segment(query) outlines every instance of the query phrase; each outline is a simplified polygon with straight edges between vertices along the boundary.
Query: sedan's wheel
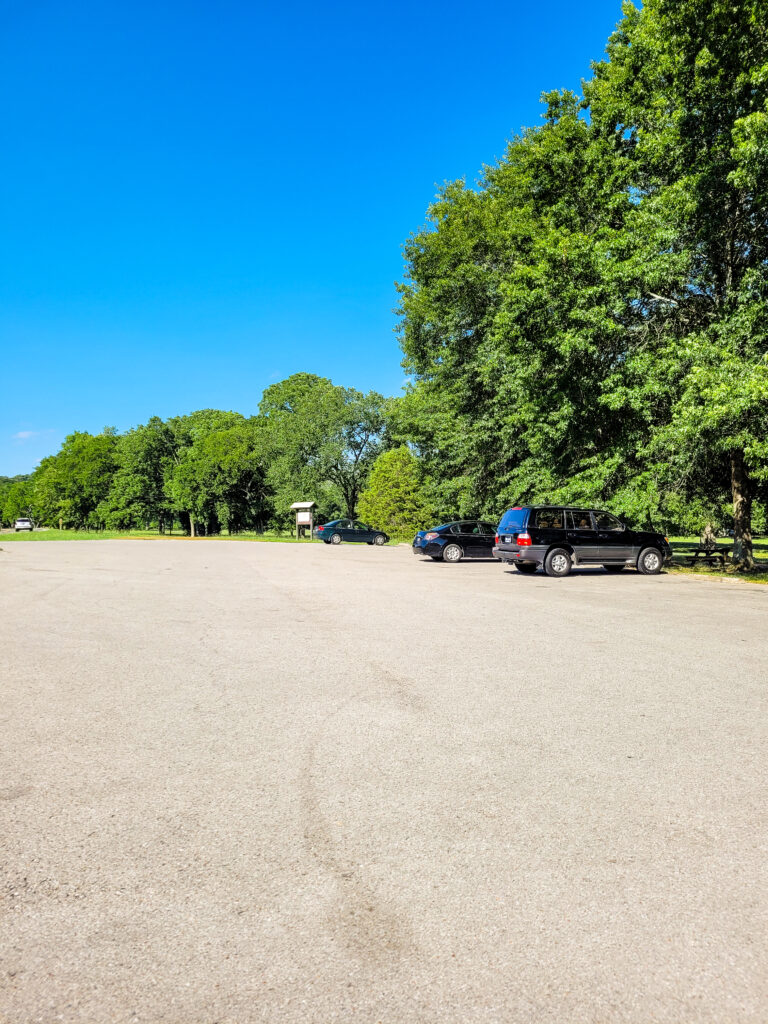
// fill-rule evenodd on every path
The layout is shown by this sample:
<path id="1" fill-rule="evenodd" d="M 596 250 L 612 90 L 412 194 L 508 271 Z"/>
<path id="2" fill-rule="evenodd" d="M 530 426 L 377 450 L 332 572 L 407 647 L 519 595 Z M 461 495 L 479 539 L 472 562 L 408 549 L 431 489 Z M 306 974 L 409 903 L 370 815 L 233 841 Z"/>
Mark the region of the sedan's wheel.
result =
<path id="1" fill-rule="evenodd" d="M 341 538 L 339 534 L 335 533 L 334 533 L 331 538 L 330 543 L 337 545 L 341 542 Z"/>
<path id="2" fill-rule="evenodd" d="M 538 567 L 536 563 L 529 563 L 531 562 L 523 563 L 518 562 L 514 563 L 517 571 L 523 574 L 534 574 L 537 570 Z"/>
<path id="3" fill-rule="evenodd" d="M 570 573 L 572 565 L 571 556 L 567 550 L 554 548 L 548 553 L 545 560 L 545 571 L 547 575 L 554 577 L 565 577 Z"/>
<path id="4" fill-rule="evenodd" d="M 663 563 L 662 555 L 656 548 L 645 548 L 640 554 L 637 565 L 638 571 L 643 574 L 653 575 L 658 574 L 661 570 Z"/>
<path id="5" fill-rule="evenodd" d="M 603 566 L 606 572 L 614 574 L 622 572 L 625 567 L 623 564 L 617 565 L 607 564 Z"/>
<path id="6" fill-rule="evenodd" d="M 385 536 L 379 533 L 374 539 L 374 544 L 377 546 L 381 546 L 385 544 L 386 540 Z"/>
<path id="7" fill-rule="evenodd" d="M 463 555 L 462 550 L 458 544 L 452 543 L 446 546 L 443 551 L 443 560 L 450 563 L 455 563 L 460 561 Z"/>

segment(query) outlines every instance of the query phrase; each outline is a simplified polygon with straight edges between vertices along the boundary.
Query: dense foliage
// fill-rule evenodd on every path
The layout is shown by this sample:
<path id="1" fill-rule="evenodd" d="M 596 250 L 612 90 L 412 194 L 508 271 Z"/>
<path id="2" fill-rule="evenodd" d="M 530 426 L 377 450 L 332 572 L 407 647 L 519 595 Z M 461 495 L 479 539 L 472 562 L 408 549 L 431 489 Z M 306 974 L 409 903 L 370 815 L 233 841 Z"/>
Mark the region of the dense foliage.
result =
<path id="1" fill-rule="evenodd" d="M 22 513 L 49 524 L 120 527 L 180 524 L 188 532 L 238 531 L 288 523 L 291 501 L 312 498 L 321 516 L 357 514 L 396 534 L 437 517 L 497 515 L 510 503 L 531 500 L 580 502 L 612 508 L 639 526 L 699 532 L 706 522 L 735 528 L 737 559 L 751 565 L 751 525 L 765 530 L 768 470 L 768 0 L 647 0 L 640 11 L 630 4 L 582 93 L 546 93 L 544 123 L 519 135 L 473 189 L 460 181 L 446 184 L 429 211 L 429 223 L 406 243 L 407 277 L 400 287 L 402 348 L 413 381 L 404 398 L 386 401 L 304 373 L 267 388 L 256 417 L 210 410 L 147 424 L 127 433 L 75 434 L 29 478 L 0 482 L 0 513 L 5 523 Z"/>
<path id="2" fill-rule="evenodd" d="M 402 343 L 415 383 L 399 411 L 399 435 L 416 443 L 432 474 L 442 476 L 446 498 L 490 514 L 509 501 L 531 499 L 597 502 L 642 522 L 699 529 L 706 518 L 721 524 L 730 503 L 739 554 L 746 565 L 751 561 L 751 507 L 757 500 L 764 515 L 768 461 L 768 0 L 647 0 L 641 12 L 625 3 L 623 19 L 581 97 L 568 93 L 548 94 L 545 124 L 512 140 L 503 161 L 487 169 L 476 191 L 459 182 L 446 186 L 430 210 L 430 224 L 407 242 L 408 278 L 402 287 Z"/>

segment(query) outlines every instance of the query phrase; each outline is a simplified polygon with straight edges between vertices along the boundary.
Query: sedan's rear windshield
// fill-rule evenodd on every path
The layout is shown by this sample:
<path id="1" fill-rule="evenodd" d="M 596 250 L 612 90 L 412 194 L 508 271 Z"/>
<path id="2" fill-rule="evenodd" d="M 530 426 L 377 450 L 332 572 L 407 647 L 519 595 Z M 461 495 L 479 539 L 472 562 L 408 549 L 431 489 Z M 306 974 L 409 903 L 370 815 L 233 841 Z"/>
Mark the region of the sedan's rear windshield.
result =
<path id="1" fill-rule="evenodd" d="M 529 508 L 519 507 L 506 510 L 499 525 L 499 531 L 514 532 L 522 531 L 525 527 L 529 512 Z"/>

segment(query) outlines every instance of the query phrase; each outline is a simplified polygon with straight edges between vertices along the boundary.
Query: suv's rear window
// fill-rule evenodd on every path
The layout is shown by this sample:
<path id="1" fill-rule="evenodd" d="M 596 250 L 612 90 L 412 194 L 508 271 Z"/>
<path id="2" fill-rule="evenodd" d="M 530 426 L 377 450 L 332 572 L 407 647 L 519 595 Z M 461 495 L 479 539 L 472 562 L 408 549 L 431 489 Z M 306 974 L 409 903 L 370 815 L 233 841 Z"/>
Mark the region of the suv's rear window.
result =
<path id="1" fill-rule="evenodd" d="M 559 530 L 564 528 L 563 515 L 563 510 L 559 508 L 541 508 L 536 511 L 536 526 L 545 529 L 555 529 Z"/>
<path id="2" fill-rule="evenodd" d="M 507 510 L 504 514 L 499 525 L 499 532 L 521 532 L 525 527 L 529 512 L 529 509 L 524 507 L 518 507 Z"/>

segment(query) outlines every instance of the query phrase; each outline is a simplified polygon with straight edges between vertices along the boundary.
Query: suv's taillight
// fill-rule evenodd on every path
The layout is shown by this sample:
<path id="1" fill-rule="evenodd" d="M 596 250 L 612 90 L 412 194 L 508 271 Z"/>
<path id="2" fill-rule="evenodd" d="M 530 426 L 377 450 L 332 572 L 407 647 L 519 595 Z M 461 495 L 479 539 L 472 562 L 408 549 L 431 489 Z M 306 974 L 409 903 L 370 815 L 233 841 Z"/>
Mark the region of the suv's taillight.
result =
<path id="1" fill-rule="evenodd" d="M 495 537 L 495 544 L 498 545 L 500 541 L 500 538 L 498 534 Z"/>
<path id="2" fill-rule="evenodd" d="M 531 546 L 532 542 L 531 538 L 528 532 L 526 531 L 518 534 L 516 542 L 518 546 Z"/>

